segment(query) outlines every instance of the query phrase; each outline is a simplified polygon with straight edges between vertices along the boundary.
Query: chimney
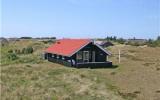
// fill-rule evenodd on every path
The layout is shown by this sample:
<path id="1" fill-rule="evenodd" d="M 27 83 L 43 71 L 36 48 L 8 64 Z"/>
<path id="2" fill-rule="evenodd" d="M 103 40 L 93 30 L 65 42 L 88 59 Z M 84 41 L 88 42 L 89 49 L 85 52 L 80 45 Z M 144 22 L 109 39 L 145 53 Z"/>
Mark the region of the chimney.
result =
<path id="1" fill-rule="evenodd" d="M 96 39 L 92 39 L 92 43 L 95 44 L 96 43 Z"/>
<path id="2" fill-rule="evenodd" d="M 60 41 L 57 41 L 57 44 L 60 44 Z"/>

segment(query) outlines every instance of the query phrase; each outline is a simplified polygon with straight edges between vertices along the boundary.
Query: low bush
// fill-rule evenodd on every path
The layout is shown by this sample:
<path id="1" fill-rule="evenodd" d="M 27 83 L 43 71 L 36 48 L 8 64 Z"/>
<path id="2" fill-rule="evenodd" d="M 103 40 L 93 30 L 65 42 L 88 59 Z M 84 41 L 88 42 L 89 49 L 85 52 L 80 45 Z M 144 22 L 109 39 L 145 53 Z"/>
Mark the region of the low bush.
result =
<path id="1" fill-rule="evenodd" d="M 13 50 L 11 49 L 7 52 L 9 53 L 13 53 Z"/>
<path id="2" fill-rule="evenodd" d="M 33 52 L 34 51 L 32 46 L 30 46 L 26 48 L 21 49 L 23 50 L 18 49 L 12 50 L 13 49 L 8 50 L 8 53 L 23 54 L 32 54 Z"/>
<path id="3" fill-rule="evenodd" d="M 80 74 L 81 79 L 82 78 L 85 78 L 87 76 L 83 74 Z"/>
<path id="4" fill-rule="evenodd" d="M 136 94 L 140 94 L 141 92 L 142 91 L 137 91 L 139 90 L 133 92 Z"/>
<path id="5" fill-rule="evenodd" d="M 48 44 L 53 43 L 56 41 L 54 40 L 47 40 L 45 41 L 41 41 L 45 44 Z"/>
<path id="6" fill-rule="evenodd" d="M 15 53 L 17 54 L 21 54 L 21 50 L 17 49 L 15 49 Z"/>
<path id="7" fill-rule="evenodd" d="M 156 68 L 157 72 L 158 70 L 159 72 L 160 68 Z"/>
<path id="8" fill-rule="evenodd" d="M 26 48 L 26 53 L 28 54 L 33 53 L 33 48 L 30 46 Z"/>
<path id="9" fill-rule="evenodd" d="M 26 65 L 26 67 L 33 67 L 30 65 Z"/>
<path id="10" fill-rule="evenodd" d="M 147 44 L 144 42 L 129 42 L 131 41 L 125 43 L 126 45 L 137 46 L 143 46 Z"/>
<path id="11" fill-rule="evenodd" d="M 112 72 L 109 74 L 114 75 L 116 74 L 116 72 Z"/>
<path id="12" fill-rule="evenodd" d="M 26 52 L 26 48 L 23 48 L 22 50 L 22 54 L 25 54 Z"/>
<path id="13" fill-rule="evenodd" d="M 125 43 L 125 40 L 122 38 L 120 38 L 116 40 L 118 43 L 123 44 Z"/>
<path id="14" fill-rule="evenodd" d="M 29 54 L 33 53 L 33 48 L 30 46 L 26 48 L 23 48 L 21 53 L 24 54 Z"/>
<path id="15" fill-rule="evenodd" d="M 137 97 L 137 94 L 135 93 L 123 93 L 119 91 L 118 94 L 122 96 L 124 99 L 131 100 Z"/>
<path id="16" fill-rule="evenodd" d="M 147 46 L 152 47 L 160 47 L 160 42 L 159 38 L 156 40 L 149 39 L 147 43 Z"/>
<path id="17" fill-rule="evenodd" d="M 29 56 L 31 57 L 27 57 L 23 56 L 25 57 L 20 57 L 22 58 L 18 60 L 18 63 L 27 63 L 38 64 L 43 62 L 43 60 L 37 57 Z"/>
<path id="18" fill-rule="evenodd" d="M 10 53 L 7 55 L 8 59 L 13 60 L 19 59 L 18 58 L 18 56 L 14 53 Z"/>
<path id="19" fill-rule="evenodd" d="M 160 90 L 157 90 L 156 93 L 160 93 Z"/>

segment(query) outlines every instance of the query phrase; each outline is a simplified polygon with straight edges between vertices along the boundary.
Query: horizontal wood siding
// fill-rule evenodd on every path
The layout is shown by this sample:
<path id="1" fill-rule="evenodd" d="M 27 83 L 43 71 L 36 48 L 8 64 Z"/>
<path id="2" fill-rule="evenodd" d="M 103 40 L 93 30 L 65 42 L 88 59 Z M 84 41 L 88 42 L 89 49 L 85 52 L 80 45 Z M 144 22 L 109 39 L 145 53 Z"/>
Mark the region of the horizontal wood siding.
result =
<path id="1" fill-rule="evenodd" d="M 48 61 L 60 64 L 64 64 L 63 65 L 71 67 L 72 66 L 71 62 L 68 62 L 63 60 L 51 58 L 48 58 Z"/>
<path id="2" fill-rule="evenodd" d="M 112 62 L 106 61 L 106 58 L 107 54 L 102 50 L 96 46 L 92 43 L 89 44 L 80 50 L 80 51 L 84 52 L 82 51 L 89 51 L 90 56 L 89 57 L 89 62 L 83 62 L 83 60 L 77 60 L 76 58 L 76 54 L 78 53 L 76 53 L 72 56 L 70 57 L 59 55 L 48 53 L 45 54 L 45 59 L 49 59 L 47 60 L 55 63 L 57 63 L 62 64 L 68 66 L 83 67 L 95 67 L 99 68 L 104 67 L 108 67 L 112 66 Z M 93 61 L 92 58 L 92 51 L 95 51 L 95 62 L 91 62 Z M 83 58 L 83 53 L 82 56 Z"/>
<path id="3" fill-rule="evenodd" d="M 49 54 L 45 54 L 49 56 L 47 57 L 48 61 L 60 64 L 67 66 L 70 66 L 68 67 L 72 66 L 72 63 L 67 61 L 68 60 L 70 59 L 68 57 L 64 57 L 65 59 L 66 60 L 62 60 L 62 56 L 58 56 L 60 57 L 58 59 L 56 53 L 53 58 L 52 55 L 53 54 L 47 53 Z"/>
<path id="4" fill-rule="evenodd" d="M 92 51 L 95 51 L 95 62 L 106 62 L 106 56 L 107 56 L 105 52 L 98 48 L 97 46 L 93 45 L 93 43 L 91 43 L 89 44 L 80 50 L 80 51 L 84 52 L 82 51 L 89 51 L 90 57 L 89 58 L 89 62 L 92 62 Z M 77 53 L 73 55 L 72 58 L 75 59 L 76 62 L 79 63 L 83 62 L 83 60 L 78 60 L 76 59 L 76 55 Z M 83 56 L 83 55 L 82 54 L 82 56 Z"/>
<path id="5" fill-rule="evenodd" d="M 86 67 L 95 68 L 93 67 L 100 68 L 104 68 L 111 67 L 112 66 L 112 62 L 98 62 L 100 63 L 96 62 L 98 63 L 95 62 L 93 63 L 77 63 L 76 67 L 81 68 L 88 68 Z"/>

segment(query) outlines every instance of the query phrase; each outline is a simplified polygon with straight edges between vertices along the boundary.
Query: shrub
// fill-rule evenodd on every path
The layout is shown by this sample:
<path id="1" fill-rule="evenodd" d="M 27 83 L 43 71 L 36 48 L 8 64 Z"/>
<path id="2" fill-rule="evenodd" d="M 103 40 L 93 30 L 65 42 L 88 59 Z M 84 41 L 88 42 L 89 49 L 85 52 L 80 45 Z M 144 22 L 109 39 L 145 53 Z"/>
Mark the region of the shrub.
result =
<path id="1" fill-rule="evenodd" d="M 156 68 L 157 71 L 160 70 L 160 68 Z"/>
<path id="2" fill-rule="evenodd" d="M 21 59 L 18 59 L 17 62 L 20 63 L 24 63 L 37 64 L 43 63 L 43 60 L 39 58 L 41 57 L 38 57 L 30 55 L 31 56 L 20 56 Z"/>
<path id="3" fill-rule="evenodd" d="M 136 94 L 140 94 L 141 92 L 142 91 L 137 91 L 139 90 L 133 92 Z"/>
<path id="4" fill-rule="evenodd" d="M 7 52 L 9 53 L 13 53 L 13 50 L 11 49 Z"/>
<path id="5" fill-rule="evenodd" d="M 156 93 L 160 93 L 160 90 L 157 90 Z"/>
<path id="6" fill-rule="evenodd" d="M 17 53 L 17 49 L 13 50 L 16 52 L 14 53 Z"/>
<path id="7" fill-rule="evenodd" d="M 41 41 L 45 44 L 48 44 L 56 42 L 53 40 L 47 40 L 45 41 Z"/>
<path id="8" fill-rule="evenodd" d="M 23 48 L 22 50 L 22 54 L 25 54 L 26 52 L 26 48 Z"/>
<path id="9" fill-rule="evenodd" d="M 26 65 L 26 67 L 33 67 L 30 65 Z"/>
<path id="10" fill-rule="evenodd" d="M 158 45 L 154 42 L 150 43 L 148 43 L 146 44 L 150 47 L 156 47 Z"/>
<path id="11" fill-rule="evenodd" d="M 135 46 L 140 46 L 140 43 L 136 42 L 132 45 Z"/>
<path id="12" fill-rule="evenodd" d="M 21 52 L 18 48 L 17 53 L 17 54 L 21 54 Z"/>
<path id="13" fill-rule="evenodd" d="M 82 78 L 85 78 L 87 76 L 83 74 L 80 74 L 81 79 Z"/>
<path id="14" fill-rule="evenodd" d="M 15 49 L 15 53 L 18 54 L 22 53 L 21 52 L 19 49 Z"/>
<path id="15" fill-rule="evenodd" d="M 116 40 L 118 41 L 117 42 L 121 44 L 124 44 L 125 42 L 125 40 L 121 38 Z"/>
<path id="16" fill-rule="evenodd" d="M 129 41 L 125 43 L 126 45 L 137 46 L 143 46 L 147 44 L 144 42 L 145 43 L 141 42 L 133 42 Z"/>
<path id="17" fill-rule="evenodd" d="M 33 49 L 30 45 L 30 47 L 27 47 L 26 50 L 27 54 L 33 53 Z"/>
<path id="18" fill-rule="evenodd" d="M 112 72 L 109 74 L 114 75 L 116 74 L 116 72 Z"/>
<path id="19" fill-rule="evenodd" d="M 18 59 L 17 55 L 15 53 L 11 53 L 7 55 L 8 57 L 9 58 L 7 59 L 14 60 Z"/>
<path id="20" fill-rule="evenodd" d="M 122 96 L 124 99 L 131 100 L 137 97 L 137 94 L 135 93 L 123 93 L 119 91 L 118 90 L 118 94 Z"/>
<path id="21" fill-rule="evenodd" d="M 151 47 L 155 47 L 159 46 L 160 48 L 160 41 L 158 36 L 157 40 L 155 40 L 149 39 L 147 43 L 148 46 Z"/>
<path id="22" fill-rule="evenodd" d="M 32 39 L 32 37 L 22 37 L 19 39 Z"/>
<path id="23" fill-rule="evenodd" d="M 33 49 L 30 45 L 29 47 L 25 48 L 22 49 L 22 54 L 28 54 L 33 53 Z"/>

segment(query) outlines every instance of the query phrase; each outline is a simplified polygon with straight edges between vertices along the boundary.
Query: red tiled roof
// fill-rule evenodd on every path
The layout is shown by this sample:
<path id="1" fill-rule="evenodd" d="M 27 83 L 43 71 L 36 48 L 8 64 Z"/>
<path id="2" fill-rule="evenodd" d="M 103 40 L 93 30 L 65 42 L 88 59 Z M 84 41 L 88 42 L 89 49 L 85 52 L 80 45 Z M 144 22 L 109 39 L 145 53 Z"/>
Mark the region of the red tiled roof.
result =
<path id="1" fill-rule="evenodd" d="M 59 40 L 48 48 L 47 48 L 46 52 L 65 56 L 70 56 L 80 49 L 84 46 L 91 42 L 91 40 L 89 39 L 62 39 L 60 40 Z"/>

